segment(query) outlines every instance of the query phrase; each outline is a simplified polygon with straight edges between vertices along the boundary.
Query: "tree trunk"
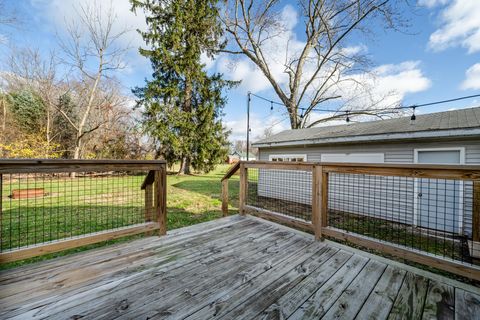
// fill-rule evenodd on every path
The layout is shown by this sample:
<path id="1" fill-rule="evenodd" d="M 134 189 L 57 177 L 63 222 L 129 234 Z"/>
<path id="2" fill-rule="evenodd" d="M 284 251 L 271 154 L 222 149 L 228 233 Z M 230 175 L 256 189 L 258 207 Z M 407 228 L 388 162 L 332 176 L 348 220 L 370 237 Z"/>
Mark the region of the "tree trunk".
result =
<path id="1" fill-rule="evenodd" d="M 293 129 L 299 129 L 301 125 L 301 119 L 298 118 L 298 110 L 295 104 L 294 103 L 290 103 L 287 107 L 289 114 L 289 116 L 292 130 Z"/>
<path id="2" fill-rule="evenodd" d="M 76 146 L 75 146 L 73 159 L 80 159 L 80 155 L 81 147 L 80 143 L 81 143 L 80 139 L 77 139 Z M 70 175 L 71 178 L 75 178 L 76 176 L 76 172 L 71 172 Z"/>
<path id="3" fill-rule="evenodd" d="M 183 107 L 183 111 L 187 113 L 191 113 L 192 109 L 191 105 L 192 93 L 192 83 L 191 79 L 188 77 L 186 78 L 185 89 L 185 99 Z M 182 158 L 181 168 L 180 166 L 179 174 L 191 174 L 190 165 L 191 163 L 191 159 L 189 155 L 184 155 Z M 189 135 L 187 135 L 187 143 L 190 143 Z"/>
<path id="4" fill-rule="evenodd" d="M 183 175 L 184 174 L 186 175 L 191 174 L 190 167 L 191 160 L 190 157 L 186 156 L 187 157 L 183 157 L 182 160 L 179 172 L 177 173 Z"/>

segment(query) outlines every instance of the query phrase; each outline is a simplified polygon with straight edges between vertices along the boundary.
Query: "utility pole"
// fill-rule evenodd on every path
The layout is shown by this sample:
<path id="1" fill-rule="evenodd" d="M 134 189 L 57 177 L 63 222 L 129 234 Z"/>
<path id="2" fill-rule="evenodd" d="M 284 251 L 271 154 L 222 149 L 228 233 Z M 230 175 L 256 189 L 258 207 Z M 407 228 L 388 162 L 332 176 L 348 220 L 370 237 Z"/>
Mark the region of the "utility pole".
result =
<path id="1" fill-rule="evenodd" d="M 250 128 L 249 123 L 250 105 L 251 97 L 251 93 L 250 90 L 247 94 L 247 133 L 246 142 L 247 148 L 246 152 L 247 156 L 247 162 L 249 159 L 249 138 Z"/>

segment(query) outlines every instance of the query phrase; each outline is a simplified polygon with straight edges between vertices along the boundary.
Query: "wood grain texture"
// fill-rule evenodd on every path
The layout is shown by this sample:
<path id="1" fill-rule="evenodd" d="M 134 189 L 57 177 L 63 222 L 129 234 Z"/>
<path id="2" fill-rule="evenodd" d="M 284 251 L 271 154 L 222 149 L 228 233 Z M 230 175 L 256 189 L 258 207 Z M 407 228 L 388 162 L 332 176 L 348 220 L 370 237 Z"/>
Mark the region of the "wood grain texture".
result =
<path id="1" fill-rule="evenodd" d="M 317 291 L 291 315 L 289 319 L 318 319 L 322 317 L 338 299 L 344 291 L 362 270 L 368 262 L 368 259 L 356 255 L 351 258 Z"/>
<path id="2" fill-rule="evenodd" d="M 155 179 L 154 186 L 155 202 L 154 200 L 156 219 L 159 226 L 158 232 L 160 236 L 167 234 L 167 209 L 166 205 L 167 199 L 167 188 L 166 173 L 166 169 L 163 165 L 159 170 L 155 171 Z"/>
<path id="3" fill-rule="evenodd" d="M 221 181 L 227 180 L 237 172 L 240 168 L 240 162 L 241 161 L 237 162 L 230 167 L 222 178 Z"/>
<path id="4" fill-rule="evenodd" d="M 326 319 L 353 319 L 369 296 L 374 287 L 386 268 L 386 265 L 380 262 L 371 259 L 365 267 L 345 290 L 334 304 L 330 308 L 323 318 Z"/>
<path id="5" fill-rule="evenodd" d="M 455 318 L 455 302 L 454 287 L 440 283 L 436 281 L 430 280 L 423 312 L 422 319 L 427 320 L 432 320 L 436 319 L 447 320 Z"/>
<path id="6" fill-rule="evenodd" d="M 203 319 L 388 319 L 452 319 L 476 319 L 480 311 L 480 295 L 465 287 L 461 288 L 441 276 L 431 277 L 412 267 L 402 271 L 400 265 L 372 255 L 363 255 L 359 250 L 351 251 L 346 246 L 335 246 L 327 241 L 317 242 L 312 236 L 251 217 L 230 216 L 219 220 L 171 231 L 165 237 L 150 237 L 27 266 L 0 273 L 0 319 L 7 319 Z"/>
<path id="7" fill-rule="evenodd" d="M 228 216 L 229 195 L 228 184 L 228 179 L 226 179 L 221 181 L 222 187 L 222 213 L 224 217 Z"/>
<path id="8" fill-rule="evenodd" d="M 316 240 L 320 240 L 322 237 L 321 231 L 322 231 L 321 203 L 322 203 L 322 166 L 314 166 L 313 171 L 312 178 L 312 217 L 311 219 L 313 227 L 314 234 Z"/>
<path id="9" fill-rule="evenodd" d="M 100 232 L 78 237 L 71 238 L 54 242 L 46 243 L 38 246 L 28 247 L 0 253 L 0 263 L 5 263 L 29 258 L 79 247 L 104 241 L 107 241 L 123 237 L 148 232 L 159 229 L 159 224 L 154 222 L 146 222 L 146 223 L 134 225 L 127 227 Z"/>
<path id="10" fill-rule="evenodd" d="M 391 311 L 388 319 L 403 319 L 407 320 L 412 319 L 421 319 L 426 297 L 428 285 L 428 279 L 411 273 L 408 273 L 405 278 Z"/>
<path id="11" fill-rule="evenodd" d="M 366 301 L 361 309 L 357 314 L 356 319 L 364 319 L 379 320 L 387 318 L 400 288 L 403 282 L 406 272 L 397 268 L 390 266 L 388 266 Z"/>
<path id="12" fill-rule="evenodd" d="M 441 257 L 426 253 L 420 252 L 415 252 L 404 247 L 390 243 L 376 241 L 374 238 L 370 238 L 363 236 L 345 232 L 341 230 L 327 227 L 322 230 L 322 233 L 333 238 L 348 242 L 371 249 L 377 250 L 381 252 L 393 255 L 400 258 L 437 268 L 437 269 L 446 271 L 469 278 L 480 281 L 480 268 L 476 265 L 458 262 L 441 258 Z"/>
<path id="13" fill-rule="evenodd" d="M 455 288 L 455 319 L 478 319 L 480 314 L 480 296 L 464 290 Z"/>
<path id="14" fill-rule="evenodd" d="M 246 200 L 247 202 L 248 188 L 248 169 L 246 169 L 243 163 L 240 163 L 240 171 L 239 202 L 239 211 L 240 215 L 244 215 L 246 214 L 245 210 Z"/>
<path id="15" fill-rule="evenodd" d="M 473 197 L 472 218 L 472 240 L 478 242 L 480 242 L 480 180 L 475 180 L 473 183 Z"/>

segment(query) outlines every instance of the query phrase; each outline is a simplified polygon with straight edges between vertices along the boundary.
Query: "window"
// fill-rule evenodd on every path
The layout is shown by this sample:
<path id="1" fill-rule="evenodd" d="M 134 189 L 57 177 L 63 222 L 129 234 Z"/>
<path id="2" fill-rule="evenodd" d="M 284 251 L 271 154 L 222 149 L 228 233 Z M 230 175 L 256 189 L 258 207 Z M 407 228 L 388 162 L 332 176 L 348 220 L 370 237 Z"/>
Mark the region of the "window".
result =
<path id="1" fill-rule="evenodd" d="M 269 156 L 269 160 L 275 162 L 303 162 L 307 161 L 307 155 L 305 154 L 292 154 L 290 155 L 271 155 Z"/>
<path id="2" fill-rule="evenodd" d="M 440 164 L 465 164 L 465 148 L 463 147 L 458 148 L 440 148 L 418 149 L 414 149 L 414 163 Z"/>
<path id="3" fill-rule="evenodd" d="M 338 162 L 359 163 L 384 163 L 384 153 L 341 153 L 335 154 L 321 154 L 321 162 Z"/>

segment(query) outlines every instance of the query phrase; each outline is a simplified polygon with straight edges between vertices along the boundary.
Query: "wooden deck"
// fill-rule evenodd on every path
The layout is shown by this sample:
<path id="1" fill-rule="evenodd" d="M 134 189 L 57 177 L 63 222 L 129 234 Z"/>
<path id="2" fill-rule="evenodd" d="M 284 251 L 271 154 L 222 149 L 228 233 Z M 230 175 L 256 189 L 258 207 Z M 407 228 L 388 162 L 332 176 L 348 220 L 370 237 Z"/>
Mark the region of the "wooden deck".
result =
<path id="1" fill-rule="evenodd" d="M 161 319 L 165 318 L 178 319 L 333 319 L 478 319 L 480 312 L 480 289 L 471 286 L 327 241 L 321 242 L 315 241 L 312 236 L 251 217 L 235 216 L 173 231 L 164 237 L 151 237 L 85 252 L 19 268 L 0 273 L 0 319 L 7 319 Z"/>

